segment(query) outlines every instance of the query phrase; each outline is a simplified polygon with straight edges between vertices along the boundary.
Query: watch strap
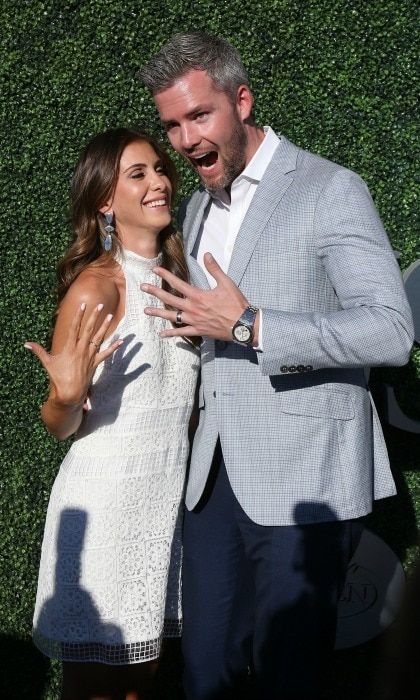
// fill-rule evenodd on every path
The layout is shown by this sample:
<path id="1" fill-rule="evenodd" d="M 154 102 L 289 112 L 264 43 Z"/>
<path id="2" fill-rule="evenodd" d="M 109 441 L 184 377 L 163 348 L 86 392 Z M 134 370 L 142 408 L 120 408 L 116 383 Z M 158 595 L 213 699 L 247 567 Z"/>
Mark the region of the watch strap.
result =
<path id="1" fill-rule="evenodd" d="M 240 318 L 238 319 L 238 323 L 248 326 L 253 326 L 255 319 L 257 313 L 259 309 L 251 306 L 248 306 L 244 311 Z"/>

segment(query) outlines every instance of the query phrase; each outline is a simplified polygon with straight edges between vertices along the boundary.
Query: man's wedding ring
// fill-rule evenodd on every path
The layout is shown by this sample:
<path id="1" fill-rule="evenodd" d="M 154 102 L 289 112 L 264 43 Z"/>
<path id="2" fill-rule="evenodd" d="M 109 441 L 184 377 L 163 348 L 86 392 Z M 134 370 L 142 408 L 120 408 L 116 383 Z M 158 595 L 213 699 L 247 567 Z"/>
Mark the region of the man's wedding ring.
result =
<path id="1" fill-rule="evenodd" d="M 182 312 L 181 310 L 177 310 L 176 317 L 175 325 L 178 326 L 184 325 L 182 323 Z"/>
<path id="2" fill-rule="evenodd" d="M 88 342 L 90 343 L 88 344 L 92 344 L 96 347 L 97 351 L 99 351 L 100 345 L 96 343 L 92 340 Z"/>

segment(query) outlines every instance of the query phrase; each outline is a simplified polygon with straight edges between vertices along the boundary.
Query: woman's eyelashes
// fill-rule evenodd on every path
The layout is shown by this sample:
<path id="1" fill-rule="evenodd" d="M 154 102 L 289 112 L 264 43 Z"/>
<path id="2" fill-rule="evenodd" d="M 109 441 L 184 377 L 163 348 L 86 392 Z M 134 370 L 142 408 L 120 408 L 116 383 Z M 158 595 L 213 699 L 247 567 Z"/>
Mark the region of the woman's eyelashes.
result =
<path id="1" fill-rule="evenodd" d="M 134 170 L 130 175 L 131 180 L 132 179 L 142 179 L 146 176 L 144 170 Z M 160 175 L 165 175 L 167 174 L 165 169 L 163 165 L 157 165 L 154 169 L 155 173 L 159 174 Z"/>

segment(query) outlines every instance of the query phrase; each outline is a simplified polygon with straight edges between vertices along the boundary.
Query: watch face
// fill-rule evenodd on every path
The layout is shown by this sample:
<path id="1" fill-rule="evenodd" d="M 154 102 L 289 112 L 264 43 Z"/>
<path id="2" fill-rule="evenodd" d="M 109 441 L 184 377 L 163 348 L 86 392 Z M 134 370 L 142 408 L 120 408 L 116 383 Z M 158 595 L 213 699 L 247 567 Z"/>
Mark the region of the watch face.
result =
<path id="1" fill-rule="evenodd" d="M 240 342 L 245 343 L 249 341 L 251 337 L 251 332 L 249 328 L 247 326 L 243 325 L 238 325 L 233 331 L 235 339 Z"/>

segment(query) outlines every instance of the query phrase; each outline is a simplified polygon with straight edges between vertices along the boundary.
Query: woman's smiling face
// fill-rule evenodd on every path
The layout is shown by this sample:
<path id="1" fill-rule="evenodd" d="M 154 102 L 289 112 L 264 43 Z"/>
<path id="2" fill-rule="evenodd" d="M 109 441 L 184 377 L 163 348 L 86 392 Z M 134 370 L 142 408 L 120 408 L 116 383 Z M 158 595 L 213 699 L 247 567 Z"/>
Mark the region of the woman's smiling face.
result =
<path id="1" fill-rule="evenodd" d="M 159 157 L 150 144 L 144 141 L 135 141 L 126 146 L 121 156 L 118 179 L 112 199 L 102 211 L 107 208 L 113 210 L 119 237 L 123 241 L 125 231 L 137 229 L 158 233 L 171 223 L 170 209 L 172 188 L 169 178 Z"/>

